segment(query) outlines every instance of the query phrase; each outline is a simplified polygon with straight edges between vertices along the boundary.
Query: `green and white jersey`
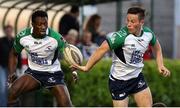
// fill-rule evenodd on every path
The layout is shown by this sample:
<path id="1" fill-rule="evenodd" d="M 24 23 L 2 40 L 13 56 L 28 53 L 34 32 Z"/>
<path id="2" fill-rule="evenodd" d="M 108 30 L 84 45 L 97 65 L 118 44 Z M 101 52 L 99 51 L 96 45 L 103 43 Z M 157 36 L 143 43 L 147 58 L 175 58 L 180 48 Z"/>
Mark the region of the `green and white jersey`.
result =
<path id="1" fill-rule="evenodd" d="M 136 78 L 142 70 L 143 66 L 144 68 L 143 60 L 143 56 L 145 52 L 148 48 L 149 44 L 154 45 L 155 45 L 156 41 L 155 35 L 154 34 L 150 29 L 146 27 L 142 27 L 141 35 L 140 36 L 136 36 L 128 32 L 128 28 L 126 27 L 125 27 L 120 30 L 120 31 L 113 33 L 113 35 L 107 38 L 107 41 L 111 50 L 113 51 L 113 60 L 111 68 L 110 76 L 109 76 L 111 79 L 111 75 L 115 78 L 121 80 L 128 80 L 134 78 Z"/>
<path id="2" fill-rule="evenodd" d="M 17 53 L 19 53 L 23 50 L 21 49 L 25 49 L 28 55 L 28 67 L 29 65 L 30 69 L 40 71 L 48 71 L 48 72 L 61 71 L 61 68 L 59 60 L 57 59 L 59 50 L 60 51 L 64 51 L 63 50 L 65 44 L 61 35 L 58 33 L 49 28 L 46 31 L 46 36 L 42 38 L 34 38 L 32 35 L 33 28 L 27 28 L 19 33 L 15 38 L 14 44 L 14 48 Z"/>

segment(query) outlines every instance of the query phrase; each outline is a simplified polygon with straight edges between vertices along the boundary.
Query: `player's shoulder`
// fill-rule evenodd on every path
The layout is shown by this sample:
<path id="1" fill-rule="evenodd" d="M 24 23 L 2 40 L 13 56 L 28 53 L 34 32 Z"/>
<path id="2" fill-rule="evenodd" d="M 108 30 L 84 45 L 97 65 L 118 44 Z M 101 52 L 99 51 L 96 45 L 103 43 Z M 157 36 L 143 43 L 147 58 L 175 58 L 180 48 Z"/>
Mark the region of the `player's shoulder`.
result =
<path id="1" fill-rule="evenodd" d="M 59 39 L 63 36 L 61 35 L 57 32 L 54 30 L 50 28 L 48 28 L 49 31 L 48 36 L 49 36 L 56 39 Z"/>
<path id="2" fill-rule="evenodd" d="M 31 28 L 26 28 L 22 30 L 16 35 L 16 38 L 21 38 L 27 36 L 31 34 Z"/>
<path id="3" fill-rule="evenodd" d="M 155 34 L 154 33 L 149 27 L 143 26 L 143 31 L 147 33 L 150 33 L 154 38 Z"/>
<path id="4" fill-rule="evenodd" d="M 125 25 L 125 27 L 123 27 L 118 31 L 113 33 L 121 37 L 125 37 L 129 35 L 128 29 Z"/>

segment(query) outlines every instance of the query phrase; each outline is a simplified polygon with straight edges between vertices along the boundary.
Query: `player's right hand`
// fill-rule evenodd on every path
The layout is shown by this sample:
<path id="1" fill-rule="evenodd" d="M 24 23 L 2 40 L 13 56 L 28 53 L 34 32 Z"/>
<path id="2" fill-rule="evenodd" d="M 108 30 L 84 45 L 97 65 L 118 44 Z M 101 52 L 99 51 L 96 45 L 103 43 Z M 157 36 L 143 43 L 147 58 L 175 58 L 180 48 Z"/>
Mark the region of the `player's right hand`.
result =
<path id="1" fill-rule="evenodd" d="M 14 82 L 17 78 L 16 74 L 15 73 L 13 74 L 8 75 L 8 83 L 10 84 Z"/>

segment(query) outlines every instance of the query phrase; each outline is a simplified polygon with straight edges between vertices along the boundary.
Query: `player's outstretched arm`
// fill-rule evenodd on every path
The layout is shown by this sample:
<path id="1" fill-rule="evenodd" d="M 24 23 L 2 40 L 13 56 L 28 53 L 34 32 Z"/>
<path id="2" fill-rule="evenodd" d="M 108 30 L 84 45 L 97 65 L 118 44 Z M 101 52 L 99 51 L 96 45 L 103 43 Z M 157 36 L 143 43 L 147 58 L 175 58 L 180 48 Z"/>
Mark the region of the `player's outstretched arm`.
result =
<path id="1" fill-rule="evenodd" d="M 104 41 L 101 45 L 91 56 L 88 61 L 86 65 L 84 66 L 73 65 L 72 67 L 73 67 L 82 71 L 88 72 L 86 71 L 88 71 L 102 58 L 106 52 L 108 52 L 110 49 L 108 44 L 107 41 Z"/>
<path id="2" fill-rule="evenodd" d="M 12 82 L 12 79 L 14 75 L 14 71 L 15 72 L 18 61 L 17 58 L 18 58 L 18 54 L 16 53 L 14 48 L 12 48 L 11 52 L 10 50 L 9 59 L 8 70 L 9 74 L 8 72 L 8 78 L 9 82 Z"/>
<path id="3" fill-rule="evenodd" d="M 156 56 L 156 60 L 158 67 L 158 69 L 160 73 L 161 74 L 166 77 L 169 76 L 170 76 L 170 72 L 164 65 L 163 61 L 163 57 L 162 53 L 161 46 L 158 40 L 157 40 L 156 44 L 153 46 L 153 50 Z"/>

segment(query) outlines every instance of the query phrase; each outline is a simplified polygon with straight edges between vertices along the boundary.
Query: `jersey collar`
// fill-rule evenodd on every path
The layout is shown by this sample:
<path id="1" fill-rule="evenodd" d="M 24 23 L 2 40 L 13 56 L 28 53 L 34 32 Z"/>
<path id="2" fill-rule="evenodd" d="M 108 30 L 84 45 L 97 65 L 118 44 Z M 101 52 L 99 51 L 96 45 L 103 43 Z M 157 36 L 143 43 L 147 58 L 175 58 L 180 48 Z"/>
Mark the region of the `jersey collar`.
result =
<path id="1" fill-rule="evenodd" d="M 141 30 L 139 34 L 140 35 L 138 35 L 132 34 L 137 37 L 141 37 L 142 36 L 144 32 L 143 31 L 143 27 L 141 25 Z"/>

